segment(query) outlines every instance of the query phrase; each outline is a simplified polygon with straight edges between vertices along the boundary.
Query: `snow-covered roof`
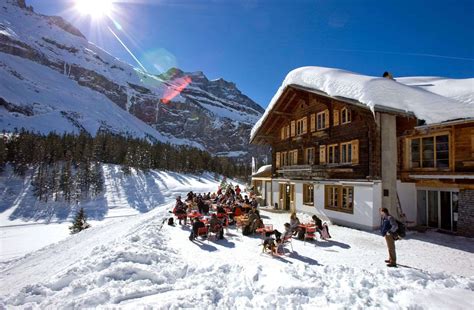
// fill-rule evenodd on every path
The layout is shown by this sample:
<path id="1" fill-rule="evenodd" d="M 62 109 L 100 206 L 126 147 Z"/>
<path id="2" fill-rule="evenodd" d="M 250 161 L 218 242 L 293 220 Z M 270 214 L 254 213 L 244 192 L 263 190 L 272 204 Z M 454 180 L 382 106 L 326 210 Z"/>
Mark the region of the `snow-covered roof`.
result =
<path id="1" fill-rule="evenodd" d="M 265 166 L 261 166 L 252 176 L 253 177 L 260 177 L 271 176 L 272 165 L 263 165 Z"/>
<path id="2" fill-rule="evenodd" d="M 289 73 L 272 99 L 264 114 L 254 126 L 251 132 L 251 140 L 253 140 L 258 130 L 267 118 L 285 89 L 292 85 L 322 92 L 332 97 L 341 97 L 355 100 L 374 111 L 375 107 L 384 107 L 414 113 L 417 118 L 425 120 L 429 124 L 460 118 L 474 117 L 474 78 L 464 79 L 452 79 L 437 77 L 414 77 L 398 78 L 394 80 L 378 77 L 368 76 L 339 69 L 320 67 L 304 67 L 293 70 Z"/>

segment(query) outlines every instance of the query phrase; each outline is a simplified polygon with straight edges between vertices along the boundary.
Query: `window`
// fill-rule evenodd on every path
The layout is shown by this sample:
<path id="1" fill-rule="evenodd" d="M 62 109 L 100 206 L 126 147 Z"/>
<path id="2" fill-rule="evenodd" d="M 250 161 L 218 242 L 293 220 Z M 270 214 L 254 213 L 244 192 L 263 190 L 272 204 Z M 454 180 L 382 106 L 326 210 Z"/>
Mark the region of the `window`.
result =
<path id="1" fill-rule="evenodd" d="M 312 165 L 314 164 L 315 154 L 315 149 L 313 148 L 306 148 L 305 151 L 305 164 Z"/>
<path id="2" fill-rule="evenodd" d="M 341 111 L 341 124 L 346 124 L 351 122 L 351 111 L 349 109 L 345 108 L 344 107 Z"/>
<path id="3" fill-rule="evenodd" d="M 276 152 L 276 160 L 275 164 L 276 168 L 279 168 L 280 166 L 280 152 Z"/>
<path id="4" fill-rule="evenodd" d="M 281 140 L 284 140 L 289 138 L 290 136 L 290 125 L 289 125 L 282 127 L 280 132 Z"/>
<path id="5" fill-rule="evenodd" d="M 410 146 L 410 155 L 411 153 L 410 164 L 411 168 L 437 168 L 444 169 L 449 168 L 450 151 L 449 144 L 449 135 L 446 134 L 416 138 L 411 139 L 409 146 Z"/>
<path id="6" fill-rule="evenodd" d="M 327 186 L 325 187 L 326 195 L 326 204 L 325 202 L 326 208 L 338 208 L 339 204 L 339 195 L 340 197 L 339 190 L 339 186 Z"/>
<path id="7" fill-rule="evenodd" d="M 352 163 L 352 143 L 350 142 L 346 142 L 348 143 L 341 143 L 340 149 L 341 159 L 341 163 Z"/>
<path id="8" fill-rule="evenodd" d="M 317 122 L 316 124 L 317 130 L 321 130 L 325 129 L 329 127 L 329 110 L 325 110 L 325 111 L 318 113 L 317 114 L 316 120 Z"/>
<path id="9" fill-rule="evenodd" d="M 314 204 L 314 188 L 313 184 L 303 184 L 303 204 L 313 206 Z"/>
<path id="10" fill-rule="evenodd" d="M 338 145 L 336 144 L 332 144 L 334 145 L 329 145 L 327 151 L 328 158 L 327 159 L 327 163 L 338 163 Z"/>
<path id="11" fill-rule="evenodd" d="M 297 165 L 298 163 L 298 150 L 291 150 L 293 151 L 289 151 L 288 156 L 288 165 Z"/>
<path id="12" fill-rule="evenodd" d="M 307 118 L 305 117 L 296 121 L 296 135 L 300 135 L 308 133 L 307 132 Z"/>
<path id="13" fill-rule="evenodd" d="M 353 187 L 349 186 L 343 186 L 325 185 L 325 208 L 337 211 L 345 212 L 349 213 L 353 213 L 353 209 L 354 191 Z"/>
<path id="14" fill-rule="evenodd" d="M 353 187 L 342 187 L 342 199 L 341 208 L 352 211 L 353 207 Z"/>

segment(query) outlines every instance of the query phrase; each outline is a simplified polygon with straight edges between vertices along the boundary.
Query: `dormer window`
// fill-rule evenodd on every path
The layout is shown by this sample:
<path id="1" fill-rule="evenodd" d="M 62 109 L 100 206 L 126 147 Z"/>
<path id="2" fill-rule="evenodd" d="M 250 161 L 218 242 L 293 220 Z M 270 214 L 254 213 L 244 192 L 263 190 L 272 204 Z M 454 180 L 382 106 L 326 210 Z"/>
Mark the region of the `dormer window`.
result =
<path id="1" fill-rule="evenodd" d="M 341 124 L 346 124 L 351 122 L 351 111 L 349 109 L 345 108 L 344 107 L 341 111 Z"/>

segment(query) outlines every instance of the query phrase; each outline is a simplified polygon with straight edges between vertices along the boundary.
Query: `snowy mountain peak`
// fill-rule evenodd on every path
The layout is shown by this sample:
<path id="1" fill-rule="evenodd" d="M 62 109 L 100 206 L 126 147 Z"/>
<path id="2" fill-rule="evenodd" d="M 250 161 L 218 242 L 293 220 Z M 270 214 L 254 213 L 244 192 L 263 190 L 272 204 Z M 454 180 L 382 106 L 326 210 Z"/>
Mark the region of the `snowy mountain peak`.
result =
<path id="1" fill-rule="evenodd" d="M 224 80 L 210 81 L 202 71 L 188 72 L 173 68 L 160 75 L 153 75 L 137 70 L 129 64 L 123 62 L 87 40 L 79 30 L 60 17 L 54 17 L 38 14 L 28 7 L 24 1 L 8 0 L 0 9 L 0 129 L 9 131 L 22 128 L 46 133 L 50 131 L 65 132 L 86 130 L 94 135 L 99 129 L 117 133 L 148 137 L 173 143 L 185 143 L 220 154 L 251 154 L 253 147 L 249 147 L 247 137 L 252 125 L 261 117 L 264 109 L 239 91 L 235 84 Z"/>

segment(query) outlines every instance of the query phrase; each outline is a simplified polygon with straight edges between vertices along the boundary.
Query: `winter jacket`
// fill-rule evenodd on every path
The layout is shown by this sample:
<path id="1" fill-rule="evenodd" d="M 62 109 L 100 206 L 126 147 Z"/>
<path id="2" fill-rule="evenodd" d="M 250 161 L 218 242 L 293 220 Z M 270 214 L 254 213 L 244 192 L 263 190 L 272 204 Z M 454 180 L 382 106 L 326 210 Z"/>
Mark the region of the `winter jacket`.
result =
<path id="1" fill-rule="evenodd" d="M 396 222 L 395 218 L 394 218 L 391 216 L 387 216 L 383 218 L 382 219 L 381 232 L 382 236 L 384 236 L 388 233 L 393 234 L 397 231 L 398 227 L 398 225 Z"/>
<path id="2" fill-rule="evenodd" d="M 290 226 L 292 230 L 293 230 L 297 229 L 300 224 L 300 222 L 298 218 L 293 218 L 295 219 L 290 219 Z"/>

